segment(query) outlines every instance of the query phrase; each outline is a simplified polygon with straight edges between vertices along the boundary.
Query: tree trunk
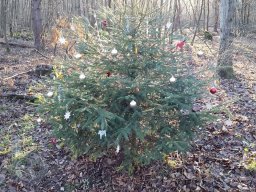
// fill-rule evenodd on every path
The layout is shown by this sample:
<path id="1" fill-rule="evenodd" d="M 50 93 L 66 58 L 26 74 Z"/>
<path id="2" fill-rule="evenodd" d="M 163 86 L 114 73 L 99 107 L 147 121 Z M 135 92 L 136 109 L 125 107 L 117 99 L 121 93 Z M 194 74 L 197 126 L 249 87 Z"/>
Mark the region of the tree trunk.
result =
<path id="1" fill-rule="evenodd" d="M 8 52 L 10 52 L 10 48 L 7 36 L 7 0 L 2 0 L 1 3 L 1 26 L 3 35 L 5 40 L 6 50 Z"/>
<path id="2" fill-rule="evenodd" d="M 219 69 L 219 76 L 222 78 L 227 79 L 234 78 L 233 66 L 232 59 L 232 47 L 233 37 L 231 33 L 232 31 L 233 22 L 235 11 L 235 4 L 234 0 L 221 0 L 220 9 L 220 38 L 219 57 L 218 61 Z"/>
<path id="3" fill-rule="evenodd" d="M 207 0 L 207 15 L 206 26 L 206 30 L 209 31 L 209 26 L 210 12 L 210 0 Z"/>
<path id="4" fill-rule="evenodd" d="M 41 8 L 41 0 L 32 0 L 32 14 L 31 12 L 32 17 L 32 21 L 34 37 L 34 44 L 37 50 L 39 50 L 43 48 L 42 45 L 42 25 Z"/>
<path id="5" fill-rule="evenodd" d="M 200 22 L 203 10 L 203 6 L 204 0 L 201 1 L 200 11 L 197 22 L 195 31 L 191 42 L 191 46 L 193 46 L 195 39 L 197 33 L 200 26 Z"/>
<path id="6" fill-rule="evenodd" d="M 218 32 L 218 28 L 219 18 L 219 0 L 214 0 L 214 9 L 215 13 L 214 20 L 214 32 Z"/>
<path id="7" fill-rule="evenodd" d="M 177 19 L 176 18 L 178 13 L 177 12 L 177 0 L 174 0 L 173 13 L 173 17 L 172 28 L 170 36 L 172 37 L 172 36 L 175 30 L 176 32 L 177 30 L 177 21 L 176 23 Z M 171 41 L 172 43 L 172 40 Z"/>

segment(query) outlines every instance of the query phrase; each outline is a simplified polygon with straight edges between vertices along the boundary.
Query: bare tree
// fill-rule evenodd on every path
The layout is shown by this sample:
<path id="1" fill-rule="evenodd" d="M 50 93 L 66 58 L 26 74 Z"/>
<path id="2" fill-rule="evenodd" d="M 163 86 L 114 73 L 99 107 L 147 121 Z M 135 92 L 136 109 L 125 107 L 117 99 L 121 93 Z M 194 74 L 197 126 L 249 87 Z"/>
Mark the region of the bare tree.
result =
<path id="1" fill-rule="evenodd" d="M 214 13 L 215 11 L 214 15 L 215 13 L 214 20 L 214 32 L 218 32 L 219 17 L 219 0 L 214 0 Z"/>
<path id="2" fill-rule="evenodd" d="M 41 8 L 41 0 L 32 0 L 32 14 L 31 12 L 32 17 L 32 21 L 34 37 L 34 44 L 37 50 L 39 50 L 43 48 L 42 45 L 42 25 Z"/>
<path id="3" fill-rule="evenodd" d="M 197 32 L 198 32 L 200 26 L 200 22 L 203 10 L 204 0 L 201 0 L 200 12 L 198 18 L 195 30 L 191 43 L 192 47 L 193 46 Z"/>
<path id="4" fill-rule="evenodd" d="M 235 4 L 234 0 L 221 0 L 220 9 L 220 40 L 219 55 L 218 64 L 220 68 L 219 69 L 219 76 L 222 78 L 233 78 L 234 76 L 232 58 L 232 50 L 231 46 L 233 41 L 233 36 L 231 33 L 232 31 L 233 21 L 235 13 Z"/>
<path id="5" fill-rule="evenodd" d="M 7 27 L 6 29 L 7 25 L 7 0 L 2 0 L 1 3 L 1 26 L 3 35 L 5 40 L 6 50 L 8 52 L 10 52 L 10 48 L 7 36 Z"/>
<path id="6" fill-rule="evenodd" d="M 206 25 L 206 30 L 209 31 L 209 26 L 210 12 L 210 0 L 207 0 L 207 12 Z"/>

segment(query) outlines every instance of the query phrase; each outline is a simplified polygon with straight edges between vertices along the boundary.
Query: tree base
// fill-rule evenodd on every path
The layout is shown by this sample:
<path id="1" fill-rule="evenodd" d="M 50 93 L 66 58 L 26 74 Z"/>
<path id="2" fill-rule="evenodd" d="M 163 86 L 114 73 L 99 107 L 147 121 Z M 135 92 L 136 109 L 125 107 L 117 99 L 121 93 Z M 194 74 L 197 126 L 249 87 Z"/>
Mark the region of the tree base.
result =
<path id="1" fill-rule="evenodd" d="M 225 67 L 227 68 L 223 68 L 218 71 L 218 73 L 221 79 L 235 79 L 236 78 L 234 74 L 234 71 L 232 67 Z"/>

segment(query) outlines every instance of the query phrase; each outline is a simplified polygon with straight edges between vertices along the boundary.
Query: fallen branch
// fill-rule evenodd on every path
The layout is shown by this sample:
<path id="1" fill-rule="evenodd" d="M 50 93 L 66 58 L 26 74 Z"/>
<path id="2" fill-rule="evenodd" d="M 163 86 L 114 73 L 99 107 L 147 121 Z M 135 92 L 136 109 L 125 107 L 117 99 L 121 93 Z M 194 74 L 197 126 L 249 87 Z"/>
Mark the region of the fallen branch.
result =
<path id="1" fill-rule="evenodd" d="M 46 65 L 39 65 L 35 67 L 37 68 L 35 69 L 34 69 L 20 73 L 16 74 L 12 76 L 1 79 L 1 80 L 5 81 L 9 79 L 11 79 L 18 76 L 25 74 L 30 74 L 28 75 L 34 74 L 41 75 L 39 76 L 43 75 L 47 75 L 51 73 L 53 69 L 52 66 Z"/>
<path id="2" fill-rule="evenodd" d="M 0 97 L 3 97 L 11 99 L 18 99 L 27 100 L 31 102 L 34 102 L 37 98 L 37 97 L 30 95 L 25 95 L 19 94 L 12 93 L 8 94 L 0 94 Z"/>
<path id="3" fill-rule="evenodd" d="M 24 48 L 36 48 L 34 46 L 26 44 L 21 44 L 12 42 L 8 42 L 8 43 L 10 46 L 14 46 Z M 5 42 L 1 40 L 0 39 L 0 44 L 6 45 L 6 42 Z"/>
<path id="4" fill-rule="evenodd" d="M 51 59 L 51 58 L 43 54 L 36 49 L 34 49 L 36 52 L 45 58 L 52 60 Z"/>
<path id="5" fill-rule="evenodd" d="M 21 75 L 26 74 L 32 71 L 31 69 L 30 71 L 28 71 L 16 74 L 12 76 L 5 78 L 1 79 L 4 81 L 9 80 L 7 79 L 11 79 L 17 76 Z"/>

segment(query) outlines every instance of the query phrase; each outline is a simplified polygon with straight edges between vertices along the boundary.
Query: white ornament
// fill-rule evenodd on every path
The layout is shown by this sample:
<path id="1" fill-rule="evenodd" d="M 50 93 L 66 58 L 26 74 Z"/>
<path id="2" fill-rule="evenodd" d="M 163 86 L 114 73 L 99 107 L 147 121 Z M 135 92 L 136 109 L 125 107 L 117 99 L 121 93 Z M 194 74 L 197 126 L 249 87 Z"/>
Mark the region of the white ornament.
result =
<path id="1" fill-rule="evenodd" d="M 177 79 L 173 76 L 168 80 L 171 82 L 175 82 L 176 80 Z"/>
<path id="2" fill-rule="evenodd" d="M 84 78 L 85 80 L 85 74 L 83 73 L 81 73 L 79 77 L 79 79 L 83 80 Z"/>
<path id="3" fill-rule="evenodd" d="M 43 120 L 39 117 L 37 120 L 37 124 L 38 122 L 40 124 L 42 121 Z"/>
<path id="4" fill-rule="evenodd" d="M 69 111 L 67 111 L 64 116 L 64 119 L 67 120 L 70 118 L 71 114 Z"/>
<path id="5" fill-rule="evenodd" d="M 51 91 L 50 90 L 47 94 L 48 97 L 52 97 L 54 93 Z"/>
<path id="6" fill-rule="evenodd" d="M 71 23 L 70 29 L 73 31 L 75 31 L 75 26 L 72 24 Z"/>
<path id="7" fill-rule="evenodd" d="M 111 52 L 112 55 L 117 55 L 118 51 L 114 48 Z"/>
<path id="8" fill-rule="evenodd" d="M 232 126 L 232 121 L 229 119 L 225 121 L 225 125 L 228 126 Z"/>
<path id="9" fill-rule="evenodd" d="M 136 101 L 132 100 L 130 103 L 130 107 L 132 107 L 132 108 L 136 107 L 137 104 Z"/>
<path id="10" fill-rule="evenodd" d="M 202 57 L 204 54 L 204 52 L 202 51 L 198 51 L 197 54 L 198 57 Z"/>
<path id="11" fill-rule="evenodd" d="M 60 37 L 59 40 L 60 44 L 65 44 L 66 43 L 66 39 L 64 37 Z"/>
<path id="12" fill-rule="evenodd" d="M 102 139 L 102 136 L 105 136 L 106 138 L 106 130 L 99 130 L 98 135 L 100 135 L 100 139 Z"/>
<path id="13" fill-rule="evenodd" d="M 209 103 L 206 104 L 206 109 L 208 110 L 212 109 L 212 105 Z"/>
<path id="14" fill-rule="evenodd" d="M 166 25 L 166 28 L 169 29 L 172 25 L 171 21 L 170 23 L 169 21 Z"/>
<path id="15" fill-rule="evenodd" d="M 119 153 L 120 149 L 120 145 L 117 145 L 116 152 L 117 153 Z"/>
<path id="16" fill-rule="evenodd" d="M 77 59 L 78 59 L 82 57 L 83 56 L 79 53 L 77 53 L 73 56 Z"/>

